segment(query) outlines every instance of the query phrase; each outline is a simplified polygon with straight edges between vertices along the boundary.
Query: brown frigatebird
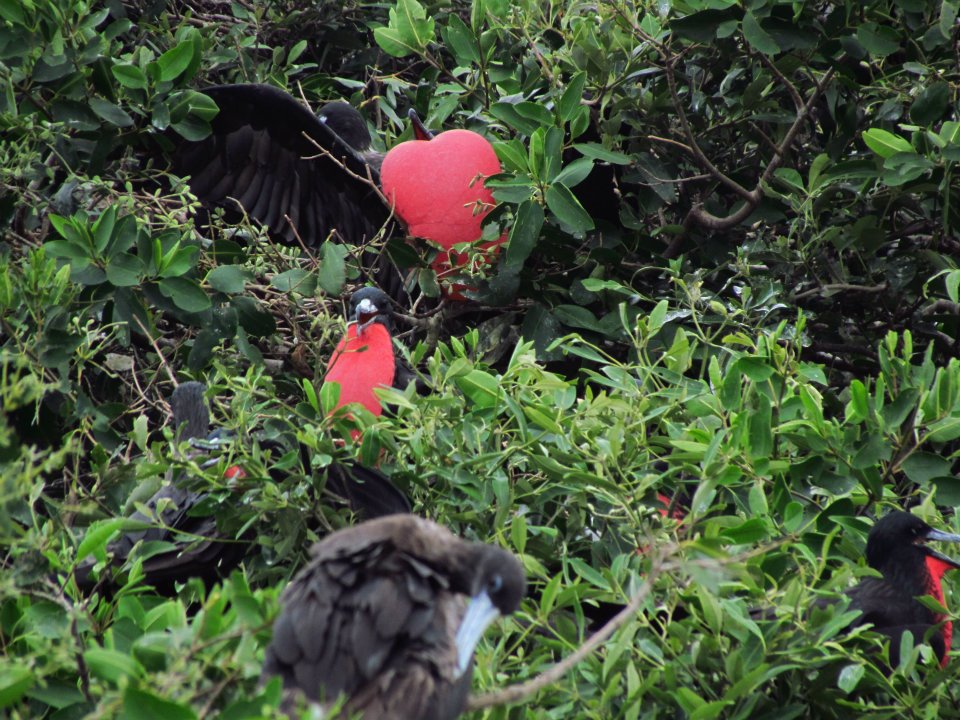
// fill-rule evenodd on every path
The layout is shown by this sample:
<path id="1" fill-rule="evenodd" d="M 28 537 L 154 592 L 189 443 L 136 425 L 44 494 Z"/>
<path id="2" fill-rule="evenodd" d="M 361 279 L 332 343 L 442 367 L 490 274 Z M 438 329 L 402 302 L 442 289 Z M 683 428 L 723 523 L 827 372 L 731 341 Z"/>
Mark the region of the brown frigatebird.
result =
<path id="1" fill-rule="evenodd" d="M 905 511 L 893 511 L 878 520 L 868 535 L 866 550 L 867 564 L 881 573 L 882 578 L 868 577 L 846 592 L 851 600 L 849 609 L 861 611 L 853 626 L 871 623 L 874 630 L 891 638 L 890 661 L 893 667 L 899 664 L 900 638 L 909 630 L 917 642 L 927 639 L 943 666 L 948 661 L 952 638 L 952 623 L 947 617 L 930 609 L 917 600 L 928 594 L 944 605 L 942 578 L 947 571 L 960 568 L 960 563 L 935 551 L 926 544 L 931 541 L 960 542 L 960 534 L 946 533 L 935 529 L 919 518 Z"/>
<path id="2" fill-rule="evenodd" d="M 262 681 L 279 675 L 286 691 L 285 709 L 291 711 L 302 694 L 308 701 L 329 704 L 346 695 L 345 710 L 353 716 L 381 720 L 448 720 L 461 714 L 469 690 L 473 650 L 487 626 L 499 616 L 515 612 L 526 589 L 523 568 L 512 554 L 497 547 L 462 540 L 440 525 L 409 514 L 373 520 L 336 532 L 313 546 L 311 562 L 293 579 L 281 597 L 282 606 L 264 662 Z"/>
<path id="3" fill-rule="evenodd" d="M 131 522 L 142 527 L 124 533 L 107 547 L 113 566 L 120 567 L 133 557 L 135 547 L 153 547 L 153 552 L 144 553 L 142 562 L 143 582 L 163 594 L 175 594 L 177 584 L 196 576 L 209 586 L 229 574 L 250 551 L 250 537 L 233 538 L 217 527 L 217 516 L 201 509 L 208 499 L 208 494 L 189 489 L 183 477 L 167 483 L 145 503 L 145 512 L 138 510 L 130 516 Z M 325 487 L 336 497 L 341 498 L 360 518 L 372 518 L 411 511 L 409 501 L 380 471 L 350 461 L 330 463 L 327 467 Z M 218 430 L 210 433 L 210 416 L 205 397 L 206 387 L 202 382 L 182 382 L 174 391 L 170 399 L 176 436 L 181 441 L 189 440 L 199 452 L 206 452 L 229 440 Z M 92 571 L 96 561 L 85 561 L 77 567 L 74 574 L 78 587 L 86 593 L 98 586 L 104 590 L 112 590 L 113 581 L 108 572 L 97 579 Z M 224 473 L 227 478 L 240 478 L 246 476 L 241 467 L 232 466 Z M 304 457 L 304 466 L 309 468 L 309 459 Z"/>

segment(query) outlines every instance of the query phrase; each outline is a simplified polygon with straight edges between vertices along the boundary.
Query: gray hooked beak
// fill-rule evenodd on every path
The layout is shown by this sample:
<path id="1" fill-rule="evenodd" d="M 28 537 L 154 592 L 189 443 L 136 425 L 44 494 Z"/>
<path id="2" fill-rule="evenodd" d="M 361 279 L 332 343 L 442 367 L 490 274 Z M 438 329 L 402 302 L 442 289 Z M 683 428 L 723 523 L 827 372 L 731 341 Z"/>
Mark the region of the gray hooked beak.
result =
<path id="1" fill-rule="evenodd" d="M 934 529 L 927 533 L 925 537 L 923 538 L 924 542 L 934 541 L 943 542 L 952 542 L 956 543 L 960 542 L 960 534 L 947 533 Z M 954 559 L 935 551 L 930 548 L 924 548 L 927 553 L 937 558 L 956 569 L 960 569 L 960 562 Z"/>
<path id="2" fill-rule="evenodd" d="M 500 612 L 494 605 L 486 591 L 484 590 L 472 598 L 465 613 L 457 632 L 455 639 L 458 660 L 457 667 L 457 677 L 462 676 L 469 666 L 475 648 L 487 627 L 500 616 Z"/>
<path id="3" fill-rule="evenodd" d="M 379 311 L 376 305 L 371 300 L 364 298 L 358 304 L 355 311 L 355 318 L 358 328 L 358 335 L 362 334 L 367 327 L 376 320 Z"/>

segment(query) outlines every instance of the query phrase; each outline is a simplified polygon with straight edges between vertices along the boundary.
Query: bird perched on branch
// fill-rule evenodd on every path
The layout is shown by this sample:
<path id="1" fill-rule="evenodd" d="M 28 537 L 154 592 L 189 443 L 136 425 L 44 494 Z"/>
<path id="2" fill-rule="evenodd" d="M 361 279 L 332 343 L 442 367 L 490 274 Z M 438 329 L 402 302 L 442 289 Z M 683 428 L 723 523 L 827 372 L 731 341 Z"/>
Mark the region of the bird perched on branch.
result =
<path id="1" fill-rule="evenodd" d="M 107 547 L 113 563 L 118 568 L 134 556 L 134 549 L 151 544 L 160 551 L 144 552 L 142 562 L 143 582 L 164 594 L 175 594 L 176 584 L 197 576 L 209 586 L 230 573 L 250 551 L 250 536 L 232 537 L 218 528 L 216 515 L 200 509 L 209 498 L 208 494 L 186 488 L 182 481 L 168 482 L 145 503 L 145 512 L 138 510 L 129 517 L 131 524 L 138 524 L 141 528 L 125 532 Z M 335 463 L 326 467 L 326 488 L 334 495 L 344 500 L 363 519 L 410 511 L 409 500 L 379 471 L 350 462 Z M 202 453 L 229 441 L 218 431 L 210 432 L 210 418 L 203 383 L 183 382 L 174 391 L 170 400 L 176 437 L 181 441 L 189 440 Z M 94 560 L 80 563 L 74 574 L 78 587 L 86 593 L 98 586 L 110 590 L 113 581 L 109 574 L 99 578 L 93 576 Z M 230 466 L 224 476 L 231 479 L 246 477 L 242 467 Z"/>
<path id="2" fill-rule="evenodd" d="M 411 234 L 434 242 L 442 249 L 433 267 L 442 276 L 463 259 L 448 256 L 453 245 L 479 240 L 481 217 L 493 207 L 492 193 L 484 187 L 484 178 L 500 171 L 500 164 L 488 140 L 469 130 L 450 130 L 434 137 L 413 114 L 415 140 L 398 144 L 385 156 L 371 149 L 371 138 L 361 114 L 344 101 L 325 104 L 316 115 L 288 93 L 262 83 L 212 86 L 203 90 L 221 109 L 211 122 L 212 134 L 203 140 L 181 142 L 174 152 L 173 170 L 189 179 L 191 190 L 209 208 L 223 208 L 231 222 L 245 215 L 268 227 L 275 240 L 288 244 L 320 245 L 335 229 L 340 239 L 358 248 L 376 237 L 394 212 L 410 226 Z M 367 264 L 375 266 L 377 282 L 398 299 L 400 272 L 379 255 Z M 384 194 L 379 191 L 381 163 L 384 170 Z"/>
<path id="3" fill-rule="evenodd" d="M 331 704 L 341 695 L 347 696 L 346 711 L 378 720 L 448 720 L 461 714 L 469 690 L 473 650 L 487 626 L 498 616 L 515 612 L 526 589 L 522 567 L 513 555 L 497 547 L 461 540 L 444 528 L 428 520 L 409 515 L 381 518 L 336 532 L 314 546 L 310 563 L 294 578 L 281 597 L 282 606 L 265 658 L 262 680 L 279 675 L 286 690 L 288 712 L 301 694 L 309 701 Z"/>
<path id="4" fill-rule="evenodd" d="M 851 598 L 849 609 L 862 612 L 853 625 L 873 624 L 874 630 L 891 638 L 890 661 L 893 666 L 899 664 L 900 639 L 904 632 L 910 631 L 917 643 L 927 638 L 942 665 L 946 665 L 951 647 L 952 623 L 948 618 L 924 606 L 917 598 L 928 595 L 944 605 L 942 577 L 948 571 L 960 568 L 960 563 L 935 551 L 925 544 L 932 541 L 960 542 L 960 535 L 936 530 L 919 518 L 905 511 L 893 511 L 878 520 L 868 535 L 866 557 L 868 565 L 882 573 L 882 578 L 866 578 L 845 593 Z"/>

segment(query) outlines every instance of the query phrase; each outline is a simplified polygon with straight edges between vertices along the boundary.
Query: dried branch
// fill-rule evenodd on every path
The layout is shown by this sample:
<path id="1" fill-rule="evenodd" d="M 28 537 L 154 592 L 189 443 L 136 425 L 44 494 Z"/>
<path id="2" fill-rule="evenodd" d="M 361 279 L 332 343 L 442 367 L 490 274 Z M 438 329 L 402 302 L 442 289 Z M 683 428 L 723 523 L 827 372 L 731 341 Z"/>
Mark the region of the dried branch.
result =
<path id="1" fill-rule="evenodd" d="M 528 681 L 506 687 L 494 692 L 472 697 L 468 700 L 467 711 L 473 711 L 489 707 L 515 703 L 531 697 L 545 687 L 555 682 L 598 648 L 635 614 L 650 594 L 654 583 L 665 569 L 664 560 L 676 550 L 676 546 L 668 546 L 660 551 L 653 560 L 651 567 L 642 584 L 624 608 L 569 656 Z"/>

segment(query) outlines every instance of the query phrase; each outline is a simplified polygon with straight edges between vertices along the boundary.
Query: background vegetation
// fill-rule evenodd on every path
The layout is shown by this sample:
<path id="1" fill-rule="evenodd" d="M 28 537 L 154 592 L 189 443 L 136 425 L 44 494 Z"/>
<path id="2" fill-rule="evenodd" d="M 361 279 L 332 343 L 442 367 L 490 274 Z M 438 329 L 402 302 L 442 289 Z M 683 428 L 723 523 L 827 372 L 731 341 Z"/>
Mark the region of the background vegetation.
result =
<path id="1" fill-rule="evenodd" d="M 319 497 L 325 464 L 356 449 L 334 446 L 347 421 L 327 419 L 318 381 L 343 322 L 340 295 L 359 279 L 351 251 L 329 242 L 304 251 L 274 246 L 253 228 L 212 235 L 195 224 L 189 190 L 166 172 L 162 153 L 174 137 L 201 138 L 216 108 L 195 90 L 213 82 L 259 81 L 302 92 L 313 103 L 341 95 L 360 107 L 386 148 L 406 132 L 402 114 L 412 105 L 433 128 L 471 127 L 493 140 L 504 167 L 488 232 L 511 227 L 510 246 L 476 290 L 483 323 L 452 323 L 404 338 L 434 390 L 426 396 L 390 391 L 395 413 L 366 423 L 361 457 L 381 463 L 424 513 L 464 535 L 502 544 L 522 557 L 532 584 L 520 614 L 491 630 L 477 652 L 476 691 L 530 678 L 581 644 L 601 603 L 623 603 L 646 577 L 653 585 L 643 609 L 596 655 L 526 703 L 484 711 L 488 718 L 960 717 L 956 661 L 941 670 L 925 647 L 915 648 L 892 673 L 883 673 L 876 635 L 843 633 L 843 608 L 805 615 L 814 597 L 835 596 L 868 571 L 861 558 L 870 518 L 892 507 L 913 507 L 937 526 L 958 528 L 960 408 L 958 228 L 960 224 L 958 1 L 888 0 L 788 3 L 771 0 L 566 1 L 326 2 L 0 0 L 0 541 L 0 708 L 12 718 L 253 718 L 274 714 L 278 688 L 256 684 L 280 588 L 303 562 L 309 542 L 350 520 Z M 260 537 L 243 570 L 210 591 L 189 582 L 173 600 L 140 586 L 135 566 L 114 598 L 81 596 L 67 577 L 85 557 L 101 558 L 121 519 L 172 471 L 208 493 L 225 530 Z M 179 453 L 165 424 L 170 372 L 209 383 L 216 418 L 241 440 L 217 466 L 203 469 Z M 410 250 L 400 237 L 390 250 L 417 266 L 410 289 L 436 296 L 428 250 Z M 661 517 L 658 492 L 687 509 L 681 517 Z M 222 469 L 239 460 L 249 475 L 227 482 Z M 777 619 L 755 621 L 749 608 L 777 606 Z M 297 440 L 313 451 L 306 468 L 294 449 Z"/>

